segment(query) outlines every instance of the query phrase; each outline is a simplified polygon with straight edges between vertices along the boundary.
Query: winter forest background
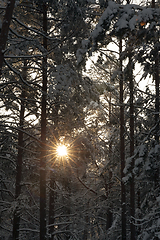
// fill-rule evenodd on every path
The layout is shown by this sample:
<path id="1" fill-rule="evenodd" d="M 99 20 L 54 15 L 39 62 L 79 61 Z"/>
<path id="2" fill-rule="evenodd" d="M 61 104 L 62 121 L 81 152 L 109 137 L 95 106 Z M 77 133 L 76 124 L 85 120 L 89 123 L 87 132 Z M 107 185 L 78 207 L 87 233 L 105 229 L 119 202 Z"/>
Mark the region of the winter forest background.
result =
<path id="1" fill-rule="evenodd" d="M 119 240 L 153 240 L 160 239 L 160 152 L 159 137 L 160 133 L 159 118 L 159 88 L 160 66 L 159 59 L 160 45 L 159 41 L 160 25 L 160 3 L 153 0 L 132 1 L 82 0 L 0 0 L 0 240 L 33 240 Z M 60 144 L 65 144 L 68 149 L 68 155 L 64 157 L 57 156 L 56 147 Z"/>

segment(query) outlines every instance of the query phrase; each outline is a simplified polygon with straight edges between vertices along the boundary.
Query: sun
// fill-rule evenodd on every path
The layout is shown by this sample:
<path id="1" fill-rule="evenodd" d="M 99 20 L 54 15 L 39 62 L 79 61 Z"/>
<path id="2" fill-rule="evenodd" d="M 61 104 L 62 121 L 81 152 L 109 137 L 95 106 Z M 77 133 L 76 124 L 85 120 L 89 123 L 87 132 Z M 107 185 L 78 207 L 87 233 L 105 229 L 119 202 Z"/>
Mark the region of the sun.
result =
<path id="1" fill-rule="evenodd" d="M 58 166 L 60 165 L 65 167 L 69 165 L 71 168 L 73 164 L 76 164 L 75 158 L 76 160 L 77 154 L 80 151 L 75 148 L 74 146 L 74 142 L 76 141 L 70 142 L 72 141 L 64 141 L 64 139 L 58 139 L 58 141 L 55 137 L 54 141 L 50 141 L 50 144 L 48 144 L 48 153 L 47 157 L 48 161 L 53 166 Z"/>
<path id="2" fill-rule="evenodd" d="M 61 145 L 57 146 L 57 147 L 56 151 L 58 156 L 60 157 L 64 157 L 67 156 L 68 152 L 67 154 L 67 147 L 64 145 Z"/>

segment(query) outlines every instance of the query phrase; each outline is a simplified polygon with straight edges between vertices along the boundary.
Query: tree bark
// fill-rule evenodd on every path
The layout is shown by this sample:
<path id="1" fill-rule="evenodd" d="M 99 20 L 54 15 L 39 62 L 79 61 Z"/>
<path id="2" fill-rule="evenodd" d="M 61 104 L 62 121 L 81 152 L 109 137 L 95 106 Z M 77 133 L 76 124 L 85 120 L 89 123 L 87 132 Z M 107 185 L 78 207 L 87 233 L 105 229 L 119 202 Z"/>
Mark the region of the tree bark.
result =
<path id="1" fill-rule="evenodd" d="M 155 132 L 156 130 L 155 135 L 155 139 L 158 145 L 159 143 L 159 99 L 160 101 L 159 96 L 159 55 L 157 51 L 157 55 L 155 61 L 155 69 L 154 73 L 155 83 L 155 90 L 156 94 L 155 107 L 155 123 L 156 127 Z"/>
<path id="2" fill-rule="evenodd" d="M 160 131 L 159 126 L 159 100 L 160 102 L 159 93 L 159 55 L 157 50 L 157 52 L 155 62 L 155 69 L 154 73 L 155 83 L 155 90 L 156 94 L 155 105 L 155 126 L 156 124 L 155 132 L 155 136 L 156 144 L 159 144 L 159 129 Z M 158 164 L 159 160 L 159 156 L 157 156 L 156 159 L 156 167 L 154 177 L 155 186 L 157 187 L 159 184 L 159 162 Z"/>
<path id="3" fill-rule="evenodd" d="M 0 78 L 2 74 L 2 67 L 4 59 L 4 51 L 5 49 L 8 36 L 9 28 L 13 13 L 15 2 L 15 0 L 10 0 L 7 5 L 5 14 L 3 19 L 1 31 L 0 38 Z"/>
<path id="4" fill-rule="evenodd" d="M 135 188 L 134 175 L 132 172 L 132 171 L 134 167 L 134 157 L 133 159 L 134 151 L 134 101 L 133 103 L 134 95 L 134 86 L 133 79 L 132 62 L 132 51 L 129 50 L 129 61 L 128 65 L 129 75 L 129 80 L 130 98 L 130 157 L 132 157 L 131 164 L 131 169 L 132 177 L 130 181 L 130 214 L 131 220 L 130 224 L 131 236 L 131 240 L 135 240 L 135 226 L 133 222 L 133 218 L 135 217 Z"/>
<path id="5" fill-rule="evenodd" d="M 107 230 L 112 226 L 113 216 L 111 209 L 112 207 L 111 205 L 109 209 L 107 209 L 107 217 L 106 230 Z M 111 121 L 112 109 L 112 105 L 111 103 L 112 99 L 112 95 L 110 91 L 109 96 L 109 123 L 110 127 L 112 125 Z M 109 181 L 108 185 L 106 182 L 106 196 L 108 197 L 111 187 L 112 173 L 110 169 L 109 172 Z M 109 145 L 109 156 L 108 156 L 110 163 L 112 159 L 111 160 L 112 152 L 112 140 L 110 140 Z M 111 76 L 111 71 L 110 73 L 110 78 Z"/>
<path id="6" fill-rule="evenodd" d="M 51 168 L 50 173 L 50 189 L 51 187 L 49 194 L 49 231 L 50 235 L 49 240 L 53 240 L 54 239 L 54 235 L 53 234 L 55 229 L 54 229 L 55 211 L 55 196 L 56 198 L 55 189 L 56 191 L 55 182 L 55 174 Z M 58 120 L 59 122 L 58 116 L 59 106 L 60 108 L 59 99 L 59 95 L 57 94 L 55 98 L 56 98 L 54 105 L 54 113 L 53 111 L 54 119 L 54 140 L 57 141 L 58 139 L 58 131 L 57 133 L 58 125 Z M 56 142 L 55 143 L 56 145 Z"/>
<path id="7" fill-rule="evenodd" d="M 88 238 L 89 227 L 87 226 L 89 226 L 89 222 L 90 220 L 88 212 L 86 212 L 85 221 L 85 225 L 83 235 L 83 240 L 87 240 Z M 89 200 L 87 203 L 87 209 L 89 209 Z"/>
<path id="8" fill-rule="evenodd" d="M 120 69 L 121 73 L 120 78 L 120 150 L 121 168 L 121 206 L 122 210 L 121 214 L 122 228 L 122 240 L 126 240 L 126 194 L 125 185 L 123 181 L 123 177 L 125 176 L 123 171 L 125 167 L 125 142 L 124 137 L 125 131 L 124 124 L 124 109 L 123 94 L 124 90 L 123 89 L 123 82 L 122 65 L 122 61 L 120 58 Z M 120 57 L 121 59 L 122 47 L 122 39 L 120 39 L 119 47 L 119 51 Z"/>
<path id="9" fill-rule="evenodd" d="M 42 93 L 41 112 L 41 147 L 40 166 L 40 240 L 45 240 L 46 238 L 46 105 L 47 85 L 47 56 L 44 56 L 42 62 L 43 66 L 42 67 L 43 76 L 42 89 Z M 43 30 L 46 35 L 47 35 L 47 7 L 45 2 L 43 5 Z M 43 40 L 43 46 L 47 51 L 47 39 L 44 35 Z"/>
<path id="10" fill-rule="evenodd" d="M 159 143 L 159 52 L 157 48 L 155 59 L 155 63 L 154 68 L 153 78 L 155 81 L 155 91 L 156 95 L 155 104 L 155 123 L 156 127 L 155 132 L 155 139 L 158 145 Z M 151 4 L 152 8 L 155 8 L 155 0 L 152 0 L 152 3 Z M 155 42 L 156 44 L 156 39 Z"/>
<path id="11" fill-rule="evenodd" d="M 16 172 L 16 176 L 15 195 L 15 200 L 19 201 L 18 200 L 19 196 L 20 196 L 21 190 L 22 170 L 23 156 L 23 130 L 24 122 L 25 104 L 25 90 L 23 87 L 21 95 L 21 100 L 20 119 L 19 123 L 18 142 L 18 150 L 17 161 Z M 19 239 L 19 233 L 20 217 L 18 206 L 17 207 L 15 210 L 13 218 L 13 229 L 12 234 L 13 236 L 13 240 L 15 240 Z M 26 81 L 27 75 L 27 63 L 25 60 L 22 74 L 25 81 Z"/>
<path id="12" fill-rule="evenodd" d="M 155 82 L 155 92 L 156 96 L 155 101 L 155 127 L 156 125 L 155 132 L 155 136 L 156 144 L 159 144 L 159 112 L 159 100 L 160 102 L 159 93 L 160 93 L 159 88 L 159 56 L 159 51 L 160 50 L 156 49 L 154 69 L 153 78 Z M 159 169 L 158 164 L 159 158 L 157 155 L 156 160 L 156 165 L 157 165 L 155 170 L 154 177 L 155 186 L 158 186 L 159 184 Z M 155 0 L 152 0 L 152 8 L 155 8 Z M 158 40 L 159 43 L 159 39 L 155 39 L 155 44 L 156 44 Z"/>
<path id="13" fill-rule="evenodd" d="M 50 235 L 49 240 L 53 240 L 54 238 L 54 234 L 53 236 L 54 230 L 54 223 L 55 217 L 54 219 L 55 213 L 55 178 L 54 174 L 55 175 L 53 171 L 51 169 L 50 174 L 50 187 L 49 202 L 49 233 Z"/>
<path id="14" fill-rule="evenodd" d="M 134 97 L 134 86 L 133 79 L 132 60 L 132 49 L 129 49 L 129 61 L 128 65 L 129 71 L 129 80 L 130 98 L 130 157 L 133 157 L 134 153 L 134 105 L 133 101 Z M 130 223 L 130 227 L 131 235 L 130 239 L 133 240 L 135 240 L 136 234 L 135 226 L 133 222 L 133 218 L 135 217 L 135 182 L 134 175 L 132 171 L 134 167 L 134 162 L 135 162 L 134 158 L 132 158 L 131 163 L 131 171 L 132 177 L 130 181 L 130 218 L 131 216 Z M 127 0 L 127 4 L 130 4 L 130 0 Z"/>

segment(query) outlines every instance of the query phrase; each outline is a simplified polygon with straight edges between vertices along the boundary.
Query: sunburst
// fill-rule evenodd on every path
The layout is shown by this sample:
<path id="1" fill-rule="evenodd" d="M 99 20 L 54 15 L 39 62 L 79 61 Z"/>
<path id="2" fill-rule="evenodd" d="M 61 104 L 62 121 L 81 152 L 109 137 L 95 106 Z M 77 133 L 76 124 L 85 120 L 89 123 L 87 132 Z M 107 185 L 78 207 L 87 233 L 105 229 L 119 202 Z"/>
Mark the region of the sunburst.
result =
<path id="1" fill-rule="evenodd" d="M 59 165 L 66 167 L 67 165 L 71 167 L 74 165 L 72 164 L 76 164 L 77 154 L 79 150 L 78 148 L 74 146 L 75 139 L 73 142 L 67 142 L 63 139 L 59 141 L 56 141 L 58 140 L 54 138 L 54 142 L 52 141 L 48 147 L 49 147 L 49 153 L 47 156 L 48 159 L 52 167 L 55 166 L 61 166 Z"/>
<path id="2" fill-rule="evenodd" d="M 57 156 L 61 157 L 65 157 L 66 155 L 66 158 L 68 154 L 67 147 L 66 145 L 61 145 L 57 146 L 57 148 L 56 150 Z"/>

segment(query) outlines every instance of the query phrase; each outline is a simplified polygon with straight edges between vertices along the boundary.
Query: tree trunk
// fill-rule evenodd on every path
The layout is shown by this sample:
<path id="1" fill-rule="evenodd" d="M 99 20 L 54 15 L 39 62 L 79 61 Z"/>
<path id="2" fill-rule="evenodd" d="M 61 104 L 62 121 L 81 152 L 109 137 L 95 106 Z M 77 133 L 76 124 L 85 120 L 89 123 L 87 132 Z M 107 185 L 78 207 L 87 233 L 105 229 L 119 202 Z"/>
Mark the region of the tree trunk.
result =
<path id="1" fill-rule="evenodd" d="M 120 69 L 121 73 L 120 78 L 120 150 L 121 168 L 121 205 L 122 211 L 121 215 L 122 227 L 122 240 L 126 240 L 126 194 L 125 185 L 123 181 L 124 173 L 123 171 L 125 167 L 125 145 L 124 136 L 125 132 L 124 123 L 124 110 L 123 93 L 123 83 L 122 66 L 122 61 L 120 58 Z M 120 39 L 119 48 L 120 57 L 121 59 L 122 47 L 122 39 Z"/>
<path id="2" fill-rule="evenodd" d="M 19 123 L 18 142 L 18 150 L 17 161 L 16 172 L 16 176 L 15 195 L 15 200 L 17 200 L 17 202 L 21 192 L 22 167 L 23 149 L 23 131 L 24 121 L 25 103 L 25 89 L 23 88 L 21 95 L 21 100 L 20 119 Z M 13 230 L 12 234 L 13 236 L 13 240 L 15 240 L 19 239 L 19 231 L 20 217 L 18 206 L 17 207 L 15 210 L 13 218 Z M 27 63 L 25 60 L 22 74 L 25 81 L 26 81 L 27 75 Z"/>
<path id="3" fill-rule="evenodd" d="M 155 135 L 155 139 L 157 144 L 159 144 L 159 56 L 158 51 L 156 56 L 155 63 L 155 69 L 154 73 L 155 83 L 155 90 L 156 94 L 155 107 L 155 123 L 156 127 L 155 132 L 156 130 Z"/>
<path id="4" fill-rule="evenodd" d="M 129 50 L 129 61 L 128 65 L 129 75 L 129 80 L 130 98 L 130 157 L 133 157 L 134 153 L 134 105 L 133 101 L 134 97 L 134 86 L 133 79 L 132 62 L 132 51 Z M 132 177 L 130 183 L 130 214 L 131 220 L 130 220 L 131 240 L 135 240 L 135 226 L 133 222 L 133 218 L 135 217 L 135 188 L 134 175 L 132 172 Z M 131 165 L 131 171 L 133 170 L 134 166 L 134 158 L 132 158 Z"/>
<path id="5" fill-rule="evenodd" d="M 155 127 L 156 125 L 155 132 L 155 136 L 156 144 L 159 144 L 159 112 L 159 100 L 160 102 L 159 93 L 159 51 L 157 48 L 156 51 L 154 69 L 153 78 L 155 81 L 155 92 L 156 96 L 155 103 Z M 159 184 L 159 162 L 159 158 L 157 155 L 156 164 L 157 165 L 155 170 L 154 177 L 155 186 L 158 186 Z M 152 0 L 152 8 L 155 8 L 155 0 Z M 156 39 L 155 39 L 155 44 L 160 40 Z"/>
<path id="6" fill-rule="evenodd" d="M 5 49 L 8 36 L 9 28 L 12 17 L 13 12 L 15 3 L 15 0 L 10 0 L 7 5 L 5 14 L 3 19 L 1 31 L 0 38 L 0 78 L 2 74 L 2 67 L 4 59 L 4 51 Z"/>
<path id="7" fill-rule="evenodd" d="M 155 123 L 156 127 L 155 132 L 155 139 L 158 145 L 159 143 L 159 52 L 157 48 L 155 59 L 154 72 L 153 77 L 155 81 L 155 91 L 156 95 L 155 106 Z M 155 8 L 155 0 L 152 0 L 152 8 Z M 156 40 L 155 38 L 155 42 L 156 44 Z M 158 39 L 157 40 L 158 42 Z"/>
<path id="8" fill-rule="evenodd" d="M 40 240 L 45 240 L 46 238 L 46 104 L 47 84 L 47 56 L 44 56 L 42 62 L 43 60 L 42 72 L 43 70 L 43 74 L 42 93 L 41 112 L 41 147 L 40 166 Z M 46 35 L 47 35 L 47 7 L 45 2 L 43 5 L 43 30 Z M 44 35 L 43 40 L 43 46 L 47 51 L 47 39 Z"/>
<path id="9" fill-rule="evenodd" d="M 53 240 L 54 238 L 54 234 L 53 236 L 54 230 L 54 218 L 55 206 L 54 208 L 55 204 L 55 178 L 54 174 L 55 175 L 53 171 L 51 169 L 50 174 L 50 187 L 49 202 L 49 233 L 50 235 L 49 240 Z"/>
<path id="10" fill-rule="evenodd" d="M 106 230 L 107 230 L 112 226 L 113 216 L 111 209 L 112 207 L 111 205 L 110 207 L 107 211 L 107 217 Z M 112 125 L 111 121 L 112 107 L 111 103 L 112 99 L 112 95 L 110 91 L 109 96 L 109 123 L 110 127 Z M 106 187 L 106 196 L 108 197 L 111 187 L 112 173 L 109 169 L 109 182 Z M 112 159 L 111 160 L 112 152 L 112 140 L 110 140 L 109 145 L 109 156 L 108 156 L 110 163 Z M 111 74 L 110 72 L 110 76 L 111 78 Z"/>
<path id="11" fill-rule="evenodd" d="M 87 240 L 88 239 L 89 225 L 90 218 L 89 217 L 88 211 L 86 213 L 85 220 L 85 224 L 83 236 L 83 240 Z M 86 205 L 88 206 L 86 206 L 87 208 L 88 209 L 89 209 L 89 200 Z"/>
<path id="12" fill-rule="evenodd" d="M 50 173 L 50 189 L 51 187 L 49 194 L 49 231 L 50 235 L 49 240 L 53 240 L 54 238 L 54 234 L 53 236 L 54 231 L 54 227 L 55 213 L 55 189 L 56 191 L 55 184 L 55 174 L 53 170 L 51 168 Z M 60 108 L 59 100 L 59 96 L 57 93 L 54 107 L 54 113 L 53 111 L 54 119 L 54 134 L 55 146 L 58 139 L 58 131 L 57 133 L 58 125 L 58 120 L 59 122 L 58 116 L 59 106 Z"/>
<path id="13" fill-rule="evenodd" d="M 133 102 L 134 96 L 134 86 L 133 79 L 132 62 L 132 51 L 133 50 L 129 49 L 129 61 L 128 65 L 129 71 L 129 79 L 130 97 L 130 156 L 131 158 L 134 154 L 134 106 Z M 130 182 L 130 215 L 131 219 L 130 222 L 131 240 L 135 240 L 135 226 L 133 222 L 133 218 L 135 217 L 135 184 L 134 175 L 132 172 L 132 178 Z M 131 165 L 131 171 L 133 170 L 134 166 L 134 158 L 132 158 Z M 127 0 L 127 4 L 130 4 L 130 0 Z"/>
<path id="14" fill-rule="evenodd" d="M 155 77 L 155 90 L 156 94 L 155 105 L 155 126 L 156 124 L 155 132 L 155 136 L 156 144 L 159 144 L 159 129 L 160 131 L 159 126 L 159 100 L 160 102 L 159 95 L 159 55 L 157 50 L 157 52 L 155 62 L 154 79 Z M 156 188 L 159 184 L 159 156 L 157 156 L 156 159 L 156 167 L 154 177 L 155 186 Z"/>

